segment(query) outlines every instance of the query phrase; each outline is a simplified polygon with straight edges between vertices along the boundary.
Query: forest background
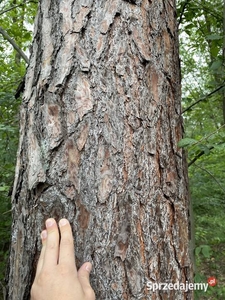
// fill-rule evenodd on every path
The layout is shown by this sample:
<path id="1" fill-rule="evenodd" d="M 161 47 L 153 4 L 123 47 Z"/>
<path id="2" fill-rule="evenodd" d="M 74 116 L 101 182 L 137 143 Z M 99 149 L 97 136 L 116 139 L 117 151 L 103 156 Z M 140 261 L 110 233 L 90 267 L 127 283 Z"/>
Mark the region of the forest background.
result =
<path id="1" fill-rule="evenodd" d="M 185 135 L 178 145 L 187 149 L 188 157 L 190 191 L 194 217 L 195 247 L 194 251 L 196 268 L 195 275 L 195 282 L 207 282 L 208 278 L 214 276 L 217 280 L 217 285 L 208 289 L 207 293 L 201 292 L 196 292 L 195 299 L 225 299 L 225 151 L 225 0 L 177 0 L 177 16 L 180 40 L 180 54 L 182 77 L 182 100 Z M 37 1 L 15 0 L 0 0 L 0 7 L 0 299 L 3 299 L 5 282 L 4 281 L 7 263 L 11 226 L 11 202 L 10 197 L 13 184 L 19 132 L 19 109 L 21 101 L 23 82 L 29 55 L 29 50 L 32 40 L 32 30 L 37 7 Z"/>

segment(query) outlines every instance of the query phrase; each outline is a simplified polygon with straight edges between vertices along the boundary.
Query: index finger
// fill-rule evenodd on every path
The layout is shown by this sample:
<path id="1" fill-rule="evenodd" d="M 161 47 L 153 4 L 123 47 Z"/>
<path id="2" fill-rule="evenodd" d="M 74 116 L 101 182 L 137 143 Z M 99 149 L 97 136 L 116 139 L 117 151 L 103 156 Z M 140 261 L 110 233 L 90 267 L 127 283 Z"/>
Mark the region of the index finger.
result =
<path id="1" fill-rule="evenodd" d="M 67 219 L 62 219 L 59 221 L 59 225 L 61 236 L 59 252 L 59 264 L 63 264 L 61 263 L 68 265 L 69 267 L 74 266 L 76 273 L 77 271 L 75 263 L 75 258 L 74 245 L 72 231 L 71 227 Z"/>
<path id="2" fill-rule="evenodd" d="M 46 246 L 43 261 L 43 268 L 50 270 L 53 266 L 57 265 L 58 261 L 59 243 L 59 234 L 58 227 L 55 220 L 52 218 L 46 220 L 47 236 L 46 242 Z"/>

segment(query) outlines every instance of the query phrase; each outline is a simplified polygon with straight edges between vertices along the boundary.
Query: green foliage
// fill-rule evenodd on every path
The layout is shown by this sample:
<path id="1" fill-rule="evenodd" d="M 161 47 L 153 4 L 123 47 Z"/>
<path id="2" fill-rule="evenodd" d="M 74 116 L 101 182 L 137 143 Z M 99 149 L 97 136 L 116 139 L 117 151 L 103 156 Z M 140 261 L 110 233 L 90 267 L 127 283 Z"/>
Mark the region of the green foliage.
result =
<path id="1" fill-rule="evenodd" d="M 11 225 L 11 205 L 10 196 L 12 189 L 14 177 L 14 173 L 18 140 L 19 111 L 20 99 L 16 100 L 15 95 L 17 88 L 24 76 L 26 69 L 25 63 L 7 40 L 0 34 L 0 171 L 0 258 L 0 299 L 3 299 L 3 291 L 1 290 L 4 285 L 5 266 L 7 261 L 10 237 Z M 0 22 L 1 26 L 17 44 L 22 50 L 28 53 L 28 48 L 31 42 L 32 36 L 32 26 L 37 4 L 35 1 L 13 0 L 3 0 L 0 4 Z"/>
<path id="2" fill-rule="evenodd" d="M 223 21 L 224 1 L 220 0 L 211 1 L 207 0 L 201 0 L 195 1 L 186 0 L 177 2 L 180 33 L 180 52 L 181 56 L 183 95 L 182 102 L 184 110 L 183 116 L 185 123 L 185 136 L 179 143 L 179 147 L 187 148 L 189 167 L 190 189 L 193 206 L 195 223 L 195 239 L 196 246 L 195 250 L 196 264 L 197 268 L 195 282 L 206 282 L 210 276 L 215 276 L 218 281 L 217 286 L 208 288 L 207 293 L 201 292 L 195 292 L 195 299 L 225 299 L 225 223 L 224 219 L 225 197 L 225 117 L 223 113 L 223 106 L 225 102 L 225 72 L 223 46 L 224 48 L 224 30 Z"/>
<path id="3" fill-rule="evenodd" d="M 211 249 L 209 245 L 201 245 L 195 248 L 195 254 L 198 258 L 201 253 L 205 258 L 210 258 L 211 254 Z"/>
<path id="4" fill-rule="evenodd" d="M 184 138 L 178 142 L 178 146 L 181 148 L 182 148 L 193 145 L 197 144 L 198 142 L 197 140 L 190 138 Z"/>
<path id="5" fill-rule="evenodd" d="M 196 291 L 195 295 L 195 299 L 224 299 L 225 285 L 225 237 L 224 233 L 225 223 L 224 217 L 225 193 L 224 163 L 225 155 L 224 150 L 216 150 L 207 156 L 202 156 L 195 164 L 191 166 L 189 170 L 191 194 L 192 197 L 195 215 L 195 233 L 196 243 L 195 254 L 197 270 L 197 275 L 202 277 L 201 281 L 196 279 L 196 282 L 207 282 L 207 279 L 211 276 L 215 276 L 219 283 L 214 287 L 208 288 L 207 293 Z"/>
<path id="6" fill-rule="evenodd" d="M 13 92 L 13 86 L 10 92 L 9 86 L 6 82 L 5 85 L 0 85 L 1 92 L 0 99 L 0 167 L 1 171 L 0 176 L 0 281 L 3 282 L 4 276 L 4 271 L 9 245 L 10 232 L 11 214 L 10 210 L 11 208 L 9 194 L 10 189 L 12 188 L 14 173 L 16 153 L 17 144 L 18 136 L 18 108 L 19 102 L 14 99 Z"/>
<path id="7" fill-rule="evenodd" d="M 0 176 L 0 281 L 3 282 L 4 276 L 4 272 L 5 264 L 7 260 L 7 256 L 9 245 L 10 232 L 11 216 L 11 208 L 10 201 L 9 192 L 12 188 L 14 173 L 16 154 L 17 143 L 18 137 L 18 111 L 19 101 L 14 100 L 13 89 L 13 85 L 10 91 L 10 85 L 6 83 L 4 85 L 0 85 L 1 92 L 0 97 L 0 167 L 1 171 Z"/>

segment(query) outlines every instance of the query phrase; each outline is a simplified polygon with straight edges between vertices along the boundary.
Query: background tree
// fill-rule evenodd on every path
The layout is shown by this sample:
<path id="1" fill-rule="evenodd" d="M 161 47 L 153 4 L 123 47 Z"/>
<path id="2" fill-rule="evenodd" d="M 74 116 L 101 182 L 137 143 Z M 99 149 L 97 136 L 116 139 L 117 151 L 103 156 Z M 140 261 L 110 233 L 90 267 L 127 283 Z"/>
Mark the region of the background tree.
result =
<path id="1" fill-rule="evenodd" d="M 18 137 L 18 111 L 20 103 L 20 98 L 15 99 L 16 91 L 25 73 L 26 65 L 24 59 L 20 57 L 18 50 L 26 55 L 27 49 L 31 42 L 32 32 L 32 25 L 36 8 L 35 2 L 25 1 L 3 1 L 0 2 L 0 172 L 0 259 L 0 299 L 3 298 L 4 285 L 3 281 L 5 276 L 5 267 L 7 259 L 9 246 L 11 223 L 11 205 L 10 196 L 12 188 L 14 175 Z M 17 50 L 15 50 L 10 41 L 17 45 Z M 16 20 L 19 20 L 19 26 Z M 7 38 L 9 36 L 10 42 Z"/>
<path id="2" fill-rule="evenodd" d="M 208 277 L 212 275 L 218 279 L 218 285 L 208 290 L 207 294 L 199 294 L 200 299 L 223 299 L 225 295 L 225 264 L 224 255 L 225 251 L 224 220 L 225 181 L 224 172 L 225 167 L 224 152 L 224 115 L 223 111 L 224 99 L 224 28 L 225 21 L 224 16 L 224 0 L 216 1 L 178 1 L 178 12 L 180 23 L 179 29 L 180 33 L 180 50 L 182 65 L 183 85 L 183 114 L 185 122 L 185 133 L 186 139 L 181 142 L 188 148 L 190 188 L 195 217 L 196 260 L 197 266 L 196 281 L 206 281 Z"/>
<path id="3" fill-rule="evenodd" d="M 150 291 L 146 291 L 146 281 L 151 280 L 158 282 L 181 282 L 192 281 L 189 251 L 189 206 L 185 158 L 183 152 L 177 145 L 182 136 L 182 127 L 180 101 L 180 81 L 177 30 L 175 15 L 175 2 L 123 1 L 50 1 L 44 0 L 40 2 L 31 58 L 26 78 L 26 86 L 21 111 L 21 129 L 13 197 L 13 217 L 7 299 L 28 299 L 40 247 L 39 234 L 47 217 L 51 216 L 57 219 L 66 216 L 71 221 L 75 234 L 77 266 L 85 260 L 91 260 L 94 266 L 93 283 L 98 299 L 140 299 L 153 297 Z M 191 299 L 191 294 L 174 290 L 154 293 L 155 300 L 163 297 Z"/>

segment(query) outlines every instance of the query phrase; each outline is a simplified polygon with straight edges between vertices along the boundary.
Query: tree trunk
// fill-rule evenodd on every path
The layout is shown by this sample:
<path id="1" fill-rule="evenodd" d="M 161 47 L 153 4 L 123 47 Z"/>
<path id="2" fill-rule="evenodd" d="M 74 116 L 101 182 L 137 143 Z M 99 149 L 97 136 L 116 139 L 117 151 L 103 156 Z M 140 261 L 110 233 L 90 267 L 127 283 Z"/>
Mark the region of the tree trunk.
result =
<path id="1" fill-rule="evenodd" d="M 222 65 L 223 71 L 224 73 L 225 67 L 225 0 L 223 0 L 223 41 L 222 56 L 222 60 L 223 64 Z M 223 123 L 225 126 L 225 91 L 223 88 L 222 95 L 222 101 L 223 117 Z"/>
<path id="2" fill-rule="evenodd" d="M 13 212 L 12 239 L 8 277 L 8 300 L 29 299 L 29 293 L 41 247 L 39 235 L 48 216 L 56 218 L 67 217 L 73 226 L 76 249 L 76 259 L 78 267 L 86 260 L 93 262 L 92 283 L 98 300 L 139 299 L 192 299 L 192 294 L 184 291 L 148 291 L 147 281 L 179 283 L 192 282 L 192 267 L 189 250 L 190 227 L 189 222 L 189 203 L 187 183 L 187 171 L 184 153 L 177 147 L 177 143 L 182 137 L 182 126 L 180 96 L 180 77 L 177 30 L 175 14 L 175 1 L 124 0 L 72 0 L 62 1 L 40 0 L 31 58 L 26 77 L 26 83 L 21 112 L 20 139 L 13 196 Z"/>

